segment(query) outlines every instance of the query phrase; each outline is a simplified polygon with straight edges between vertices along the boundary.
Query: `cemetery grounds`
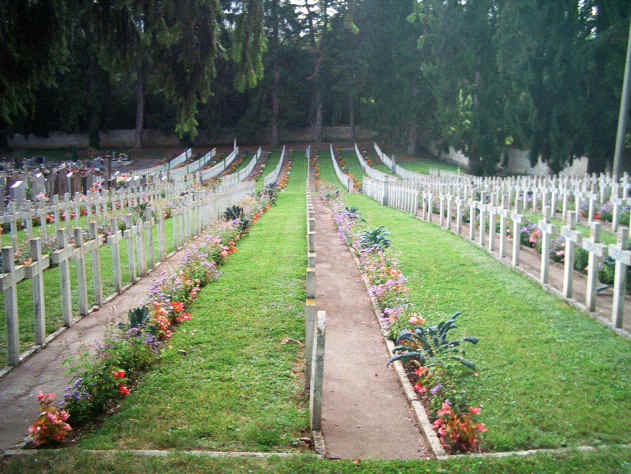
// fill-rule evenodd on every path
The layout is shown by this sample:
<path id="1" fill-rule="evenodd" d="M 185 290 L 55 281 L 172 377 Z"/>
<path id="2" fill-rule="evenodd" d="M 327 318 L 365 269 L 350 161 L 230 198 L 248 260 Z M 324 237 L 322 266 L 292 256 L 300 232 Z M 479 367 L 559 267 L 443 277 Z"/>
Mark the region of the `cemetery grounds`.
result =
<path id="1" fill-rule="evenodd" d="M 474 406 L 483 407 L 479 419 L 489 428 L 482 439 L 485 453 L 540 450 L 528 456 L 486 457 L 453 456 L 445 460 L 372 461 L 326 460 L 309 453 L 299 440 L 308 434 L 308 406 L 302 391 L 302 345 L 304 338 L 303 306 L 305 294 L 306 247 L 305 200 L 307 162 L 302 150 L 293 150 L 291 179 L 276 204 L 256 223 L 223 268 L 220 279 L 203 290 L 190 311 L 194 318 L 175 333 L 157 365 L 144 375 L 136 390 L 122 402 L 119 410 L 83 433 L 75 447 L 8 459 L 2 467 L 9 472 L 53 470 L 59 472 L 81 471 L 126 472 L 151 471 L 178 472 L 220 471 L 247 472 L 623 472 L 631 470 L 631 396 L 631 343 L 489 256 L 486 252 L 461 238 L 403 212 L 382 206 L 363 194 L 340 192 L 345 204 L 357 207 L 370 228 L 383 224 L 391 234 L 392 244 L 410 289 L 410 300 L 430 324 L 460 310 L 460 335 L 476 335 L 481 341 L 468 351 L 480 375 L 466 378 L 463 387 Z M 189 451 L 234 451 L 293 454 L 289 456 L 221 458 L 194 454 Z M 317 152 L 321 181 L 339 187 L 327 148 Z M 341 151 L 350 173 L 361 179 L 363 173 L 352 151 Z M 167 457 L 144 456 L 124 451 L 139 449 L 173 450 Z M 30 297 L 26 288 L 19 293 L 27 308 Z M 594 446 L 595 450 L 577 450 L 582 446 Z"/>

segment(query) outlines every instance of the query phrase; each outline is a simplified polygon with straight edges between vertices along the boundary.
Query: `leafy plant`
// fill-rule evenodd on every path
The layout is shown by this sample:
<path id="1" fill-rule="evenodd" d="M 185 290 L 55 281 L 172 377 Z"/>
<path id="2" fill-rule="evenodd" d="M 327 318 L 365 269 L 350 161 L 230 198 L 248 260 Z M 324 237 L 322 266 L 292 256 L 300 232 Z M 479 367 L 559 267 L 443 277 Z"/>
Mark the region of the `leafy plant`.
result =
<path id="1" fill-rule="evenodd" d="M 391 234 L 385 229 L 385 227 L 381 225 L 373 230 L 368 230 L 361 233 L 360 238 L 360 244 L 362 248 L 366 248 L 375 247 L 381 250 L 383 250 L 389 247 L 391 243 L 390 239 L 387 237 Z"/>
<path id="2" fill-rule="evenodd" d="M 244 214 L 244 209 L 241 207 L 237 205 L 233 205 L 233 206 L 227 208 L 224 212 L 224 219 L 227 221 L 231 221 L 236 219 L 240 219 Z"/>
<path id="3" fill-rule="evenodd" d="M 127 329 L 144 327 L 149 320 L 150 316 L 149 308 L 146 306 L 141 306 L 133 309 L 128 312 L 128 324 L 123 323 L 119 323 L 119 327 L 124 330 Z"/>
<path id="4" fill-rule="evenodd" d="M 475 370 L 475 364 L 469 360 L 464 358 L 465 352 L 460 346 L 465 341 L 475 345 L 479 340 L 475 337 L 466 337 L 456 340 L 449 340 L 447 336 L 449 331 L 458 327 L 454 321 L 461 312 L 456 312 L 450 317 L 434 326 L 428 327 L 417 325 L 411 330 L 404 330 L 397 336 L 393 353 L 399 353 L 388 360 L 388 365 L 398 360 L 414 360 L 422 366 L 431 366 L 436 365 L 445 359 L 455 359 L 468 368 Z M 402 345 L 404 341 L 408 345 Z"/>

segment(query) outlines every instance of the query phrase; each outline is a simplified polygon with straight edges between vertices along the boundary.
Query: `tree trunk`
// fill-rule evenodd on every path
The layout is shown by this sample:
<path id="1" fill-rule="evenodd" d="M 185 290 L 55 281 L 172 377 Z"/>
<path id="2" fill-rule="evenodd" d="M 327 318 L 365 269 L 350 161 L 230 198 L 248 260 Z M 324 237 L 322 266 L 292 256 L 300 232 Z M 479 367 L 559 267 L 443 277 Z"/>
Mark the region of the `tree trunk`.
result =
<path id="1" fill-rule="evenodd" d="M 280 142 L 279 138 L 278 121 L 279 110 L 278 89 L 280 73 L 277 68 L 274 72 L 272 95 L 272 146 L 278 146 Z"/>
<path id="2" fill-rule="evenodd" d="M 89 62 L 90 66 L 90 71 L 88 76 L 89 98 L 89 112 L 88 124 L 89 146 L 97 149 L 100 148 L 99 121 L 99 107 L 98 74 L 98 65 L 96 59 L 96 52 L 90 51 L 90 58 Z"/>
<path id="3" fill-rule="evenodd" d="M 144 123 L 144 66 L 142 59 L 138 61 L 137 71 L 136 94 L 136 116 L 135 139 L 134 148 L 143 148 L 142 138 Z"/>
<path id="4" fill-rule="evenodd" d="M 271 135 L 272 146 L 278 146 L 280 142 L 279 137 L 278 123 L 279 107 L 279 97 L 278 99 L 279 90 L 280 74 L 278 61 L 279 49 L 279 16 L 278 14 L 279 0 L 274 0 L 272 5 L 273 27 L 272 49 L 273 59 L 273 75 L 272 98 L 272 137 Z"/>
<path id="5" fill-rule="evenodd" d="M 410 122 L 408 130 L 408 144 L 407 151 L 408 155 L 416 155 L 417 153 L 418 129 L 418 127 L 415 121 Z"/>
<path id="6" fill-rule="evenodd" d="M 314 98 L 315 114 L 315 118 L 312 130 L 312 140 L 317 143 L 322 142 L 322 119 L 323 111 L 321 91 L 319 86 L 317 84 Z"/>
<path id="7" fill-rule="evenodd" d="M 349 113 L 349 117 L 350 135 L 351 141 L 355 142 L 356 141 L 355 134 L 355 122 L 354 105 L 353 96 L 352 92 L 349 92 L 348 97 Z"/>

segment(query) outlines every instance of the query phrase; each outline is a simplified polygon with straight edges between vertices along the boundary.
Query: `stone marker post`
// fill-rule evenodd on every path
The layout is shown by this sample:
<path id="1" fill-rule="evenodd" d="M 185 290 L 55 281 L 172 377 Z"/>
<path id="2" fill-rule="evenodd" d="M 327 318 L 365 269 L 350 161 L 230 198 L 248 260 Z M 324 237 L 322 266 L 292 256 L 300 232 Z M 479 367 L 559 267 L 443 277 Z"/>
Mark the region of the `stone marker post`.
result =
<path id="1" fill-rule="evenodd" d="M 544 213 L 543 220 L 539 222 L 538 226 L 542 233 L 542 250 L 541 255 L 540 278 L 541 284 L 547 284 L 549 280 L 550 247 L 551 235 L 556 231 L 556 227 L 550 223 L 550 216 L 549 209 L 545 208 Z"/>
<path id="2" fill-rule="evenodd" d="M 612 323 L 617 329 L 622 327 L 624 311 L 624 302 L 626 291 L 627 267 L 631 265 L 631 251 L 627 250 L 628 244 L 628 227 L 622 227 L 618 232 L 618 239 L 616 245 L 609 245 L 609 256 L 615 260 L 615 267 L 614 288 L 612 314 Z"/>
<path id="3" fill-rule="evenodd" d="M 318 311 L 317 316 L 317 323 L 314 331 L 312 361 L 312 372 L 310 390 L 310 422 L 312 431 L 321 431 L 322 411 L 323 379 L 326 321 L 326 311 Z"/>
<path id="4" fill-rule="evenodd" d="M 513 237 L 512 260 L 512 267 L 514 268 L 519 265 L 520 235 L 520 225 L 524 217 L 516 212 L 514 212 L 510 215 L 513 221 Z"/>
<path id="5" fill-rule="evenodd" d="M 74 251 L 68 243 L 67 236 L 64 228 L 58 230 L 57 235 L 57 244 L 58 250 L 54 251 L 52 255 L 53 263 L 58 264 L 60 269 L 60 287 L 62 299 L 62 312 L 65 326 L 70 327 L 72 320 L 71 280 L 70 275 L 69 259 L 73 257 Z"/>
<path id="6" fill-rule="evenodd" d="M 3 273 L 0 277 L 0 282 L 3 294 L 6 325 L 7 351 L 8 361 L 9 365 L 16 366 L 19 362 L 19 325 L 17 299 L 17 283 L 23 279 L 23 267 L 17 268 L 16 269 L 12 247 L 2 247 L 2 259 Z"/>
<path id="7" fill-rule="evenodd" d="M 582 235 L 580 231 L 576 230 L 576 212 L 570 212 L 568 218 L 567 226 L 562 227 L 561 232 L 561 236 L 565 238 L 564 261 L 563 296 L 566 298 L 571 298 L 573 293 L 573 282 L 575 249 L 577 245 L 581 245 L 582 239 Z"/>
<path id="8" fill-rule="evenodd" d="M 41 242 L 40 238 L 30 239 L 32 263 L 26 269 L 26 276 L 32 280 L 32 295 L 34 324 L 35 342 L 40 345 L 44 344 L 46 336 L 45 315 L 45 300 L 43 272 L 49 265 L 49 260 L 48 256 L 43 257 L 41 251 Z"/>

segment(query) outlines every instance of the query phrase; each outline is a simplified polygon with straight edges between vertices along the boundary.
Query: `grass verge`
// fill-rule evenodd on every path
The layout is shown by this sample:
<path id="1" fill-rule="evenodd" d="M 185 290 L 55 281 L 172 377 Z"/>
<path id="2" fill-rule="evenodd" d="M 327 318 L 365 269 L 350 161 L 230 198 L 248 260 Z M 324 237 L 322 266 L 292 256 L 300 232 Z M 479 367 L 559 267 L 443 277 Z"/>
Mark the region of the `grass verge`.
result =
<path id="1" fill-rule="evenodd" d="M 282 343 L 286 337 L 301 340 L 304 332 L 303 309 L 306 261 L 304 185 L 305 168 L 302 160 L 295 164 L 287 191 L 279 196 L 278 205 L 266 213 L 240 243 L 238 252 L 228 259 L 221 278 L 202 292 L 190 310 L 194 318 L 174 335 L 155 369 L 144 376 L 137 390 L 128 397 L 118 413 L 106 419 L 100 428 L 82 437 L 80 446 L 86 448 L 171 448 L 260 451 L 292 449 L 293 442 L 306 430 L 308 420 L 297 363 L 302 349 L 294 342 Z"/>

